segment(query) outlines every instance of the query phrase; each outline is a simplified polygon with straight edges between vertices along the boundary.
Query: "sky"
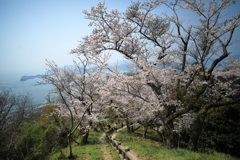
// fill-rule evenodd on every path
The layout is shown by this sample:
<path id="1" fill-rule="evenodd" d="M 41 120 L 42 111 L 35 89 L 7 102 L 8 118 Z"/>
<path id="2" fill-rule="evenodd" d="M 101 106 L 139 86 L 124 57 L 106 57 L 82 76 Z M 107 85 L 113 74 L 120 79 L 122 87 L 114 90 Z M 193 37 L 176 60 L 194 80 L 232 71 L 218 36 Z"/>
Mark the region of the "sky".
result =
<path id="1" fill-rule="evenodd" d="M 0 0 L 0 72 L 23 71 L 31 72 L 44 70 L 46 67 L 44 59 L 53 60 L 60 66 L 71 65 L 73 59 L 77 57 L 68 53 L 77 46 L 81 38 L 91 33 L 91 28 L 87 26 L 90 21 L 84 18 L 83 10 L 90 10 L 91 6 L 96 6 L 99 0 L 21 0 Z M 106 3 L 109 7 L 118 8 L 125 10 L 130 2 L 131 1 L 125 0 L 117 1 L 107 0 Z M 119 57 L 115 57 L 115 59 L 121 59 L 120 55 Z"/>
<path id="2" fill-rule="evenodd" d="M 77 57 L 69 54 L 72 49 L 76 48 L 81 38 L 91 33 L 92 29 L 87 25 L 90 21 L 84 18 L 83 10 L 90 10 L 91 6 L 96 6 L 98 2 L 104 2 L 99 0 L 22 0 L 0 0 L 0 73 L 7 72 L 7 73 L 16 72 L 23 72 L 27 75 L 31 73 L 42 73 L 47 68 L 45 64 L 45 59 L 53 60 L 60 66 L 71 65 L 73 59 Z M 128 0 L 105 0 L 106 6 L 110 9 L 117 9 L 121 11 L 125 11 L 132 1 Z M 228 11 L 240 11 L 240 4 L 239 2 Z M 111 61 L 114 62 L 123 60 L 122 56 L 114 56 Z M 238 37 L 240 33 L 238 29 Z M 236 48 L 240 43 L 234 47 Z"/>

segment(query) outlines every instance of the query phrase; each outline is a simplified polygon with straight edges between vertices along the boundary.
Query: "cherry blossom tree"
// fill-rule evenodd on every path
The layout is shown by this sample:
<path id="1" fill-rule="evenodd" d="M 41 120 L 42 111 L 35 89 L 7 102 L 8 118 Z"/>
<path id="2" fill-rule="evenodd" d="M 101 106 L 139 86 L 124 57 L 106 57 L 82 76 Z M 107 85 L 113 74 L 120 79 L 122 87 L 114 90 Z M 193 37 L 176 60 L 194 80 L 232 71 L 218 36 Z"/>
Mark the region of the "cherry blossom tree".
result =
<path id="1" fill-rule="evenodd" d="M 126 124 L 127 124 L 127 128 L 129 133 L 132 133 L 133 129 L 131 124 L 130 126 L 129 124 L 138 123 L 142 125 L 145 129 L 145 132 L 144 137 L 146 137 L 146 135 L 147 129 L 149 125 L 149 122 L 153 120 L 155 116 L 158 112 L 157 108 L 154 105 L 154 96 L 155 96 L 144 83 L 137 82 L 141 79 L 136 79 L 137 75 L 132 73 L 113 72 L 115 73 L 113 73 L 108 75 L 108 79 L 107 81 L 105 91 L 106 89 L 105 96 L 107 96 L 108 97 L 109 107 L 112 107 L 119 115 L 119 117 L 123 118 Z"/>
<path id="2" fill-rule="evenodd" d="M 117 52 L 125 56 L 126 59 L 134 63 L 134 76 L 123 77 L 118 74 L 112 73 L 115 78 L 113 82 L 115 87 L 111 88 L 119 90 L 119 95 L 124 93 L 128 96 L 117 96 L 114 101 L 121 101 L 122 106 L 126 105 L 133 110 L 140 110 L 135 108 L 137 105 L 130 105 L 130 101 L 137 101 L 136 104 L 142 104 L 143 111 L 148 113 L 153 110 L 157 111 L 158 115 L 162 122 L 162 128 L 166 136 L 166 145 L 176 147 L 176 141 L 174 137 L 174 121 L 180 119 L 184 114 L 191 113 L 197 113 L 197 117 L 194 123 L 195 127 L 192 133 L 190 144 L 195 150 L 201 130 L 201 127 L 208 110 L 211 108 L 239 102 L 239 92 L 238 87 L 230 87 L 233 83 L 233 81 L 239 78 L 239 64 L 233 60 L 228 65 L 228 70 L 218 69 L 218 65 L 225 61 L 230 55 L 229 46 L 234 43 L 233 36 L 240 23 L 240 14 L 227 18 L 224 14 L 224 10 L 228 7 L 235 4 L 236 0 L 227 0 L 218 2 L 212 0 L 207 4 L 202 1 L 188 0 L 175 0 L 171 1 L 159 0 L 154 0 L 142 3 L 140 2 L 132 3 L 126 12 L 120 12 L 116 9 L 108 12 L 107 8 L 104 3 L 99 3 L 96 7 L 92 7 L 90 11 L 83 11 L 87 19 L 92 20 L 88 25 L 94 27 L 92 34 L 84 37 L 80 43 L 71 53 L 81 55 L 99 56 L 109 51 Z M 179 11 L 186 11 L 196 15 L 193 20 L 198 20 L 196 24 L 191 24 L 191 18 L 188 23 L 186 22 L 188 17 L 181 17 Z M 165 14 L 164 11 L 161 15 L 154 14 L 155 9 L 162 6 L 167 7 L 171 13 Z M 143 87 L 138 90 L 138 86 Z M 234 80 L 230 79 L 234 76 Z"/>
<path id="3" fill-rule="evenodd" d="M 52 84 L 54 87 L 53 93 L 60 97 L 62 103 L 54 104 L 58 106 L 54 109 L 53 113 L 61 117 L 63 121 L 68 122 L 69 126 L 67 130 L 68 133 L 67 136 L 69 144 L 70 153 L 69 157 L 73 157 L 72 153 L 71 142 L 75 141 L 72 136 L 77 129 L 83 129 L 84 133 L 82 139 L 81 144 L 88 144 L 88 139 L 89 131 L 93 126 L 105 121 L 105 119 L 102 111 L 104 106 L 101 102 L 100 87 L 104 82 L 103 74 L 109 65 L 105 62 L 111 57 L 106 54 L 103 56 L 97 56 L 83 55 L 79 57 L 79 62 L 74 61 L 74 66 L 70 67 L 65 67 L 62 69 L 55 64 L 54 62 L 46 61 L 46 65 L 49 67 L 47 73 L 41 77 L 45 81 L 38 84 Z"/>

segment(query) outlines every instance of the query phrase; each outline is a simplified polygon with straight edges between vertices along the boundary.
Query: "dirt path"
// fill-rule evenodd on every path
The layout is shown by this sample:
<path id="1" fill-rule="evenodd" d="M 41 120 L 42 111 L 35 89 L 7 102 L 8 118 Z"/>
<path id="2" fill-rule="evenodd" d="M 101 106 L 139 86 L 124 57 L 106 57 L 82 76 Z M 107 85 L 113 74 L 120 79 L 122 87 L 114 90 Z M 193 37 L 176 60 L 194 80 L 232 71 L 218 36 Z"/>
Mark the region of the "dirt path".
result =
<path id="1" fill-rule="evenodd" d="M 104 160 L 113 160 L 113 157 L 111 152 L 113 151 L 109 149 L 108 146 L 109 146 L 107 140 L 106 142 L 105 136 L 106 136 L 104 132 L 99 138 L 100 145 L 99 143 L 100 147 L 101 145 L 101 150 L 103 151 L 104 155 Z M 125 125 L 125 127 L 118 129 L 118 131 L 113 133 L 112 135 L 112 139 L 113 137 L 114 139 L 119 132 L 121 130 L 127 127 Z M 131 152 L 135 155 L 136 155 L 131 149 L 130 153 Z"/>
<path id="2" fill-rule="evenodd" d="M 107 147 L 107 143 L 109 142 L 106 142 L 105 135 L 105 133 L 104 133 L 100 136 L 99 140 L 101 148 L 102 152 L 103 150 L 104 156 L 104 160 L 113 160 L 112 154 L 110 149 L 108 148 Z"/>
<path id="3" fill-rule="evenodd" d="M 117 130 L 117 132 L 115 132 L 112 134 L 112 138 L 116 138 L 116 136 L 119 132 L 121 130 L 127 127 L 125 125 L 124 127 Z"/>
<path id="4" fill-rule="evenodd" d="M 113 160 L 113 157 L 111 151 L 108 147 L 108 142 L 106 141 L 105 136 L 106 136 L 104 132 L 99 138 L 100 145 L 101 147 L 102 152 L 103 150 L 104 156 L 104 160 Z M 116 132 L 112 134 L 112 137 L 116 138 L 115 137 L 117 136 L 115 135 L 119 133 L 117 132 Z M 119 129 L 118 131 L 122 129 L 124 128 Z"/>
<path id="5" fill-rule="evenodd" d="M 117 130 L 117 132 L 115 132 L 112 134 L 112 138 L 116 138 L 116 136 L 119 132 L 121 130 L 127 127 L 125 125 L 124 127 Z M 132 150 L 129 151 L 137 157 L 137 154 Z"/>

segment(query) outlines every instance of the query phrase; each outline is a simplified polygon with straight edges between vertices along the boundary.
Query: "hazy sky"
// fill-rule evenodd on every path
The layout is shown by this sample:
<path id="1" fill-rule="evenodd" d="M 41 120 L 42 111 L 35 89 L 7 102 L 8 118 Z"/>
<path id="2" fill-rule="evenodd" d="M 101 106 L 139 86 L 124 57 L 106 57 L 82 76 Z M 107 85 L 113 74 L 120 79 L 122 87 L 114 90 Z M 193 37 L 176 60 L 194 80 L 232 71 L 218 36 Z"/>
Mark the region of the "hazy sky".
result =
<path id="1" fill-rule="evenodd" d="M 45 59 L 54 60 L 59 66 L 70 65 L 74 56 L 69 54 L 70 50 L 75 48 L 78 44 L 78 41 L 83 37 L 91 33 L 91 28 L 88 27 L 89 21 L 84 18 L 83 10 L 90 10 L 91 6 L 96 6 L 100 0 L 0 0 L 0 72 L 24 71 L 28 72 L 37 71 L 44 71 L 45 65 Z M 125 11 L 131 2 L 130 0 L 105 0 L 108 9 L 118 9 L 121 11 Z M 239 2 L 231 9 L 240 11 L 240 3 Z M 121 57 L 113 57 L 113 61 L 122 60 Z M 239 42 L 236 46 L 240 46 Z"/>
<path id="2" fill-rule="evenodd" d="M 95 6 L 100 0 L 23 0 L 0 0 L 0 72 L 7 71 L 23 71 L 43 69 L 46 68 L 45 63 L 45 59 L 54 60 L 59 66 L 70 65 L 74 56 L 69 54 L 70 50 L 75 48 L 78 44 L 78 41 L 83 37 L 91 33 L 91 29 L 88 26 L 89 21 L 84 18 L 83 10 L 90 10 L 91 6 Z M 106 3 L 110 8 L 114 8 L 125 9 L 131 2 L 127 0 L 107 0 Z"/>

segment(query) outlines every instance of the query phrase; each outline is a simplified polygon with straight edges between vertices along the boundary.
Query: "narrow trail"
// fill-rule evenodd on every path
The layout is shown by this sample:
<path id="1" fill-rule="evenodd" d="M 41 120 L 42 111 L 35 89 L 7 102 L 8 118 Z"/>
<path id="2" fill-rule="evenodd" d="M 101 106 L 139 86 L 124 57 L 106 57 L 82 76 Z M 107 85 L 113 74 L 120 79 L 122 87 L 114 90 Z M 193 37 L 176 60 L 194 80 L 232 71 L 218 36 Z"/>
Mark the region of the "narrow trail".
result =
<path id="1" fill-rule="evenodd" d="M 117 132 L 114 132 L 112 135 L 113 138 L 116 138 L 116 136 L 119 132 L 121 130 L 127 127 L 125 125 L 124 127 L 117 130 Z"/>
<path id="2" fill-rule="evenodd" d="M 99 138 L 100 145 L 99 143 L 100 147 L 101 145 L 101 150 L 103 151 L 104 155 L 104 160 L 114 160 L 112 155 L 112 151 L 107 147 L 109 146 L 108 143 L 105 138 L 106 136 L 104 132 Z M 118 133 L 119 132 L 116 132 L 112 134 L 112 138 L 113 137 L 115 138 Z M 122 128 L 117 131 L 120 131 L 122 129 L 124 128 Z"/>
<path id="3" fill-rule="evenodd" d="M 104 132 L 99 138 L 99 143 L 100 141 L 99 145 L 101 146 L 101 150 L 103 151 L 104 155 L 104 160 L 114 160 L 112 154 L 112 150 L 107 147 L 109 146 L 107 140 L 106 142 L 105 136 L 106 136 Z M 112 138 L 116 138 L 116 136 L 119 132 L 121 130 L 127 127 L 125 125 L 124 127 L 117 130 L 117 132 L 115 132 L 112 134 Z M 131 150 L 130 152 L 134 154 L 135 156 L 136 154 Z M 113 152 L 115 152 L 114 149 Z M 112 147 L 111 145 L 110 147 Z"/>
<path id="4" fill-rule="evenodd" d="M 124 126 L 124 127 L 117 130 L 117 132 L 115 132 L 112 134 L 112 138 L 116 138 L 116 136 L 119 132 L 121 130 L 126 128 L 126 126 Z M 137 154 L 132 150 L 129 151 L 137 157 Z"/>
<path id="5" fill-rule="evenodd" d="M 105 133 L 103 133 L 99 138 L 100 145 L 99 143 L 100 147 L 101 145 L 101 150 L 103 151 L 104 155 L 104 160 L 113 160 L 112 154 L 110 149 L 106 146 L 108 146 L 108 143 L 105 138 Z"/>

